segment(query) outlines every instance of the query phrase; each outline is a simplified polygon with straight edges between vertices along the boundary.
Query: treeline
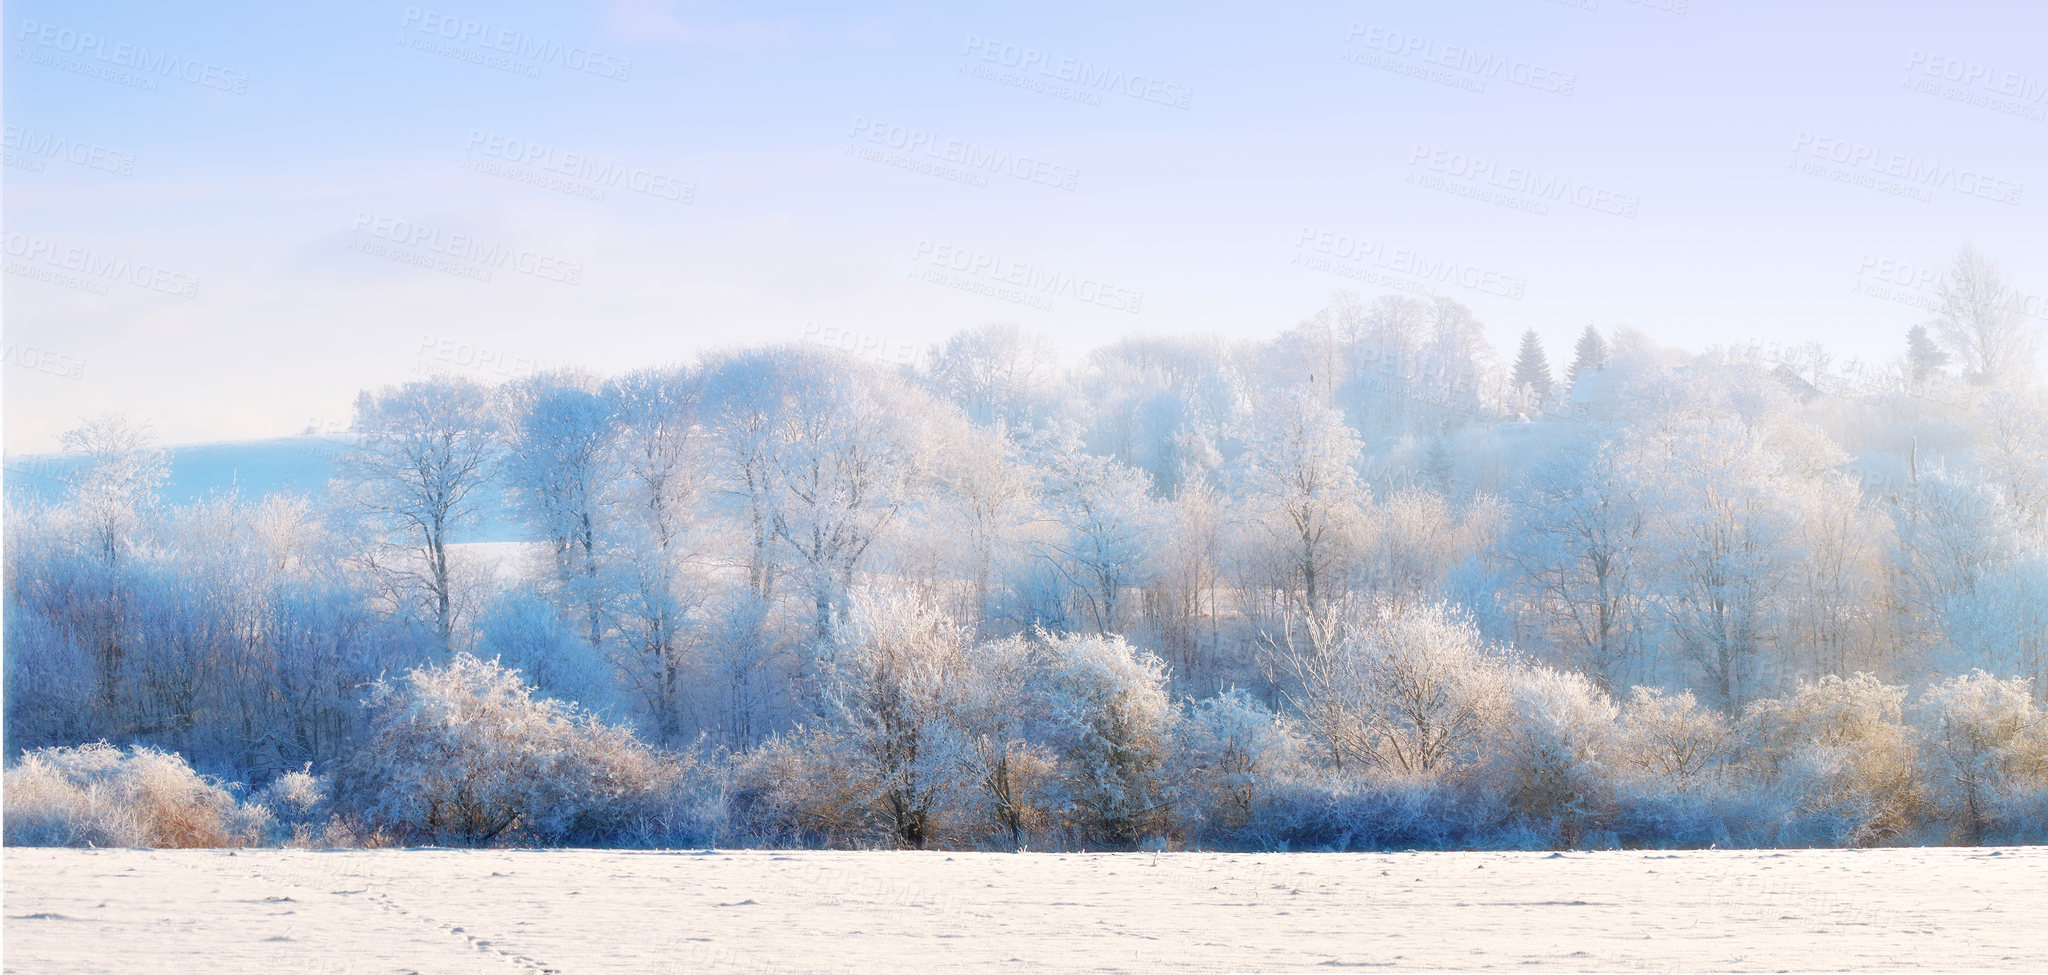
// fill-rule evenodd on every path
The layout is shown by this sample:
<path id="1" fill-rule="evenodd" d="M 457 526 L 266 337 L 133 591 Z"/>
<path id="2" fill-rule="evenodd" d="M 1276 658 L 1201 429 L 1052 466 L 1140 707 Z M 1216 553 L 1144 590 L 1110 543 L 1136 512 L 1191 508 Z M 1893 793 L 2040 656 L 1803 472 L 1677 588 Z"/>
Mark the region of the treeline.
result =
<path id="1" fill-rule="evenodd" d="M 1585 330 L 1560 375 L 1533 333 L 1505 364 L 1455 301 L 1345 296 L 1271 341 L 1133 338 L 1063 365 L 1045 340 L 1004 325 L 959 334 L 911 368 L 807 346 L 743 349 L 611 378 L 559 371 L 490 388 L 448 377 L 365 393 L 328 494 L 161 504 L 164 456 L 140 427 L 110 417 L 66 437 L 86 459 L 61 503 L 8 506 L 5 564 L 9 839 L 17 834 L 16 774 L 42 776 L 36 796 L 106 795 L 97 783 L 181 758 L 241 794 L 242 836 L 488 843 L 726 842 L 1130 845 L 1153 841 L 1258 846 L 1865 842 L 2041 838 L 2044 779 L 2039 680 L 2048 639 L 2048 401 L 2034 380 L 2041 328 L 1993 266 L 1966 250 L 1949 273 L 1941 310 L 1888 364 L 1836 364 L 1817 346 L 1670 351 L 1627 329 Z M 475 544 L 465 533 L 487 512 L 526 527 L 527 544 Z M 498 762 L 460 797 L 430 794 L 456 778 L 425 770 Z M 104 741 L 151 750 L 23 751 Z"/>

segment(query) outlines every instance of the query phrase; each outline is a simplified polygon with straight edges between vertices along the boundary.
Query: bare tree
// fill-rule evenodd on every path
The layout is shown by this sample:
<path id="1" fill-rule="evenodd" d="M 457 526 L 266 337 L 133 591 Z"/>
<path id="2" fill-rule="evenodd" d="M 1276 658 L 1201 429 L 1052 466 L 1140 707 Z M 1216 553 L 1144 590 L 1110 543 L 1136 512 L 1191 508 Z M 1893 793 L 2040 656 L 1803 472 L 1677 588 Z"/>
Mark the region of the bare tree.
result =
<path id="1" fill-rule="evenodd" d="M 1994 263 L 1965 244 L 1941 282 L 1939 303 L 1931 322 L 1941 343 L 1963 367 L 1966 379 L 1981 385 L 2003 387 L 2022 386 L 2034 377 L 2037 354 L 2041 346 L 2041 328 L 2027 320 L 2022 296 L 2010 286 Z"/>
<path id="2" fill-rule="evenodd" d="M 353 429 L 357 443 L 337 466 L 343 493 L 373 520 L 386 546 L 373 546 L 374 563 L 397 598 L 423 598 L 443 653 L 453 650 L 456 603 L 449 547 L 456 533 L 473 520 L 493 472 L 498 446 L 485 388 L 465 380 L 441 378 L 361 394 L 357 401 Z M 398 558 L 377 558 L 376 548 L 397 547 Z"/>

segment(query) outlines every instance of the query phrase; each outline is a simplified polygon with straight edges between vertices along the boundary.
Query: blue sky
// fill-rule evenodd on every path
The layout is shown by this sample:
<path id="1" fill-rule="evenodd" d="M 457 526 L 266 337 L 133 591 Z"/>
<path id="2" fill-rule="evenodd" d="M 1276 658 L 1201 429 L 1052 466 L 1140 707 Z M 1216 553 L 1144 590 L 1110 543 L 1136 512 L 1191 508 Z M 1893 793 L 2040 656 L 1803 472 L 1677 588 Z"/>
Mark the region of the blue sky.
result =
<path id="1" fill-rule="evenodd" d="M 1534 327 L 1559 359 L 1583 324 L 1632 325 L 1671 345 L 1821 341 L 1842 359 L 1893 355 L 1926 297 L 1925 277 L 1968 241 L 1998 261 L 2021 290 L 2047 295 L 2048 12 L 2029 3 L 1795 5 L 1744 0 L 1463 0 L 1305 5 L 1282 13 L 1241 6 L 1047 4 L 968 12 L 949 5 L 662 4 L 211 4 L 200 13 L 144 3 L 9 3 L 4 14 L 5 449 L 43 451 L 80 418 L 113 410 L 148 419 L 170 443 L 266 436 L 344 425 L 355 390 L 441 371 L 494 380 L 568 362 L 608 371 L 687 358 L 706 347 L 809 338 L 862 346 L 888 358 L 984 321 L 1015 321 L 1050 332 L 1070 353 L 1134 332 L 1269 336 L 1319 309 L 1334 290 L 1441 292 L 1473 306 L 1503 348 Z"/>

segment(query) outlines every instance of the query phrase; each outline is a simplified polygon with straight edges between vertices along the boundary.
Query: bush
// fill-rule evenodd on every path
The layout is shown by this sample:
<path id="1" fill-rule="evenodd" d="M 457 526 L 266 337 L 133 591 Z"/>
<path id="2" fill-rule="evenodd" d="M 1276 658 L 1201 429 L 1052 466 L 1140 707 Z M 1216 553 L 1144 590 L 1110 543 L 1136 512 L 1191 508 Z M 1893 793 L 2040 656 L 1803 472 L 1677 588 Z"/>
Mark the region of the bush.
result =
<path id="1" fill-rule="evenodd" d="M 873 816 L 899 847 L 920 849 L 950 830 L 971 784 L 965 774 L 967 744 L 952 700 L 968 682 L 972 634 L 926 602 L 862 592 L 854 594 L 852 614 L 820 664 L 822 735 L 811 738 L 867 797 Z"/>
<path id="2" fill-rule="evenodd" d="M 874 779 L 858 774 L 851 763 L 842 760 L 854 744 L 830 730 L 800 727 L 773 737 L 738 759 L 733 769 L 731 817 L 742 840 L 773 845 L 840 847 L 874 832 L 876 826 L 873 800 L 879 789 Z"/>
<path id="3" fill-rule="evenodd" d="M 2033 810 L 2048 803 L 2048 719 L 2035 704 L 2028 679 L 1999 680 L 1981 671 L 1940 682 L 1924 691 L 1915 710 L 1923 740 L 1921 762 L 1937 814 L 1949 824 L 1952 839 L 1972 844 L 2030 821 Z"/>
<path id="4" fill-rule="evenodd" d="M 686 791 L 692 763 L 654 752 L 636 740 L 629 730 L 604 724 L 570 704 L 536 698 L 517 672 L 463 653 L 444 666 L 416 668 L 399 680 L 378 682 L 366 703 L 372 711 L 371 733 L 337 775 L 336 793 L 339 806 L 371 828 L 385 829 L 401 840 L 466 845 L 514 842 L 596 844 L 640 840 L 671 816 L 677 794 Z"/>
<path id="5" fill-rule="evenodd" d="M 1615 760 L 1617 774 L 1632 788 L 1653 794 L 1666 793 L 1692 794 L 1724 784 L 1728 764 L 1738 739 L 1732 723 L 1721 712 L 1701 706 L 1690 691 L 1670 695 L 1657 688 L 1637 686 L 1619 717 Z"/>
<path id="6" fill-rule="evenodd" d="M 1417 606 L 1384 601 L 1368 606 L 1342 606 L 1310 628 L 1315 632 L 1309 648 L 1291 648 L 1284 661 L 1300 685 L 1296 703 L 1312 732 L 1326 745 L 1340 768 L 1355 762 L 1388 778 L 1426 783 L 1456 781 L 1475 769 L 1507 715 L 1510 657 L 1504 650 L 1487 644 L 1472 622 L 1441 603 Z"/>
<path id="7" fill-rule="evenodd" d="M 1183 724 L 1179 757 L 1188 803 L 1201 814 L 1204 834 L 1212 840 L 1251 840 L 1268 817 L 1276 785 L 1297 763 L 1300 745 L 1290 720 L 1273 712 L 1243 690 L 1234 688 L 1195 703 Z"/>
<path id="8" fill-rule="evenodd" d="M 1172 830 L 1172 809 L 1166 776 L 1178 713 L 1167 692 L 1165 664 L 1154 655 L 1134 649 L 1119 636 L 1086 635 L 1052 638 L 1046 652 L 1046 686 L 1049 694 L 1048 737 L 1063 766 L 1068 824 L 1080 841 L 1130 846 Z"/>
<path id="9" fill-rule="evenodd" d="M 1552 833 L 1557 844 L 1576 846 L 1588 828 L 1600 820 L 1614 799 L 1611 767 L 1614 760 L 1617 709 L 1609 697 L 1583 675 L 1538 666 L 1518 670 L 1513 679 L 1508 720 L 1490 764 L 1494 779 L 1509 808 L 1533 824 Z"/>
<path id="10" fill-rule="evenodd" d="M 1910 728 L 1903 723 L 1904 687 L 1884 684 L 1871 674 L 1858 674 L 1846 679 L 1831 675 L 1815 683 L 1801 682 L 1791 697 L 1754 702 L 1745 714 L 1756 734 L 1752 763 L 1763 784 L 1779 788 L 1787 804 L 1785 840 L 1871 847 L 1904 838 L 1917 822 L 1923 802 Z"/>
<path id="11" fill-rule="evenodd" d="M 102 742 L 74 747 L 50 747 L 27 752 L 4 776 L 6 844 L 30 846 L 102 846 L 178 848 L 247 846 L 262 842 L 270 816 L 262 806 L 242 804 L 218 781 L 196 774 L 180 755 L 137 745 L 129 753 Z"/>

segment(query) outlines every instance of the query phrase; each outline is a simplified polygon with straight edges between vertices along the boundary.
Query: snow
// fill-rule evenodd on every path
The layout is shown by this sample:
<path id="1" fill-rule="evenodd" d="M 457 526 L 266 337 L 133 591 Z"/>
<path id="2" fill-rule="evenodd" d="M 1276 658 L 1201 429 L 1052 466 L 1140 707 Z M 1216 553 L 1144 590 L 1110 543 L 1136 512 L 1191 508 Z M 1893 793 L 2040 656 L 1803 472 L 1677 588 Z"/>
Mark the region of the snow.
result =
<path id="1" fill-rule="evenodd" d="M 193 851 L 6 849 L 5 968 L 8 972 L 490 972 L 1093 971 L 1170 972 L 1450 968 L 1472 970 L 2038 970 L 2048 963 L 2048 848 L 1545 853 L 1053 854 L 712 851 Z"/>

